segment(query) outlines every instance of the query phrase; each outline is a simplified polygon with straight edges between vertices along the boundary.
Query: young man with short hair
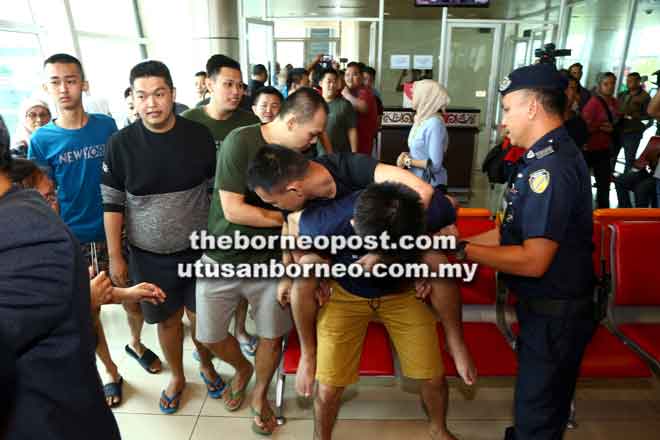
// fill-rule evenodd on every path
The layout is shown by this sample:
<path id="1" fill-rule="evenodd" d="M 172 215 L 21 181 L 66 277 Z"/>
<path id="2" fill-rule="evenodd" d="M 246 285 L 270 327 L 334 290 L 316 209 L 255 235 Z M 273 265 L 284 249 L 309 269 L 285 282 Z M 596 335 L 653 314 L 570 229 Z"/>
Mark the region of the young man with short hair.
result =
<path id="1" fill-rule="evenodd" d="M 256 91 L 265 86 L 268 78 L 268 72 L 266 68 L 263 64 L 257 64 L 253 66 L 251 78 L 248 82 L 248 96 L 254 98 Z"/>
<path id="2" fill-rule="evenodd" d="M 414 175 L 396 167 L 383 164 L 369 156 L 357 154 L 340 154 L 323 156 L 310 161 L 294 151 L 273 144 L 261 149 L 252 161 L 248 173 L 248 184 L 263 201 L 286 211 L 295 211 L 310 203 L 315 204 L 322 200 L 342 198 L 375 182 L 379 183 L 388 181 L 401 183 L 415 190 L 420 196 L 425 206 L 447 206 L 452 201 Z M 311 279 L 282 279 L 278 288 L 278 297 L 286 296 L 290 291 L 291 307 L 301 346 L 301 357 L 296 376 L 296 390 L 300 395 L 310 396 L 312 392 L 316 362 L 315 324 L 318 305 L 309 286 L 316 281 Z M 421 297 L 431 294 L 430 299 L 444 327 L 450 354 L 454 357 L 458 373 L 469 386 L 476 381 L 476 371 L 470 354 L 463 338 L 461 320 L 460 293 L 454 280 L 435 279 L 430 282 L 423 281 L 419 283 Z M 424 255 L 424 262 L 432 268 L 446 261 L 445 255 L 440 252 L 429 252 Z M 371 256 L 361 262 L 367 266 L 374 264 Z M 441 218 L 441 212 L 435 210 L 429 218 Z M 431 228 L 434 233 L 440 228 Z M 287 235 L 287 231 L 283 229 L 283 235 Z"/>
<path id="3" fill-rule="evenodd" d="M 413 280 L 346 276 L 331 280 L 332 294 L 319 312 L 317 330 L 318 347 L 317 356 L 318 367 L 316 374 L 319 384 L 314 402 L 315 424 L 314 439 L 330 440 L 344 389 L 358 380 L 358 370 L 362 346 L 369 321 L 375 318 L 383 322 L 396 348 L 404 376 L 421 381 L 421 397 L 430 419 L 430 437 L 435 440 L 456 440 L 446 427 L 448 392 L 442 360 L 437 351 L 439 345 L 435 317 L 430 308 L 417 298 Z M 289 235 L 322 236 L 379 236 L 385 231 L 394 242 L 404 236 L 419 236 L 430 232 L 426 225 L 427 214 L 418 193 L 403 184 L 387 182 L 380 184 L 371 184 L 366 189 L 341 198 L 322 202 L 289 215 L 287 225 Z M 379 251 L 385 263 L 413 263 L 421 261 L 421 251 Z M 342 249 L 329 257 L 331 264 L 349 265 L 358 263 L 366 253 L 362 250 Z M 440 212 L 441 224 L 432 215 L 428 216 L 429 222 L 440 229 L 456 219 L 452 205 L 433 206 L 442 199 L 434 199 L 429 208 Z"/>
<path id="4" fill-rule="evenodd" d="M 103 157 L 108 139 L 117 129 L 115 121 L 107 115 L 85 113 L 81 94 L 89 87 L 80 61 L 69 54 L 55 54 L 44 61 L 45 82 L 43 87 L 55 104 L 59 116 L 35 132 L 31 139 L 27 157 L 46 169 L 58 188 L 57 193 L 61 216 L 78 240 L 87 262 L 97 272 L 108 271 L 109 267 L 105 232 L 103 226 L 103 211 L 100 190 Z M 111 357 L 100 320 L 95 320 L 97 338 L 97 353 L 105 367 L 110 384 L 121 385 L 121 377 Z M 133 334 L 132 346 L 144 353 L 148 351 L 140 342 L 141 326 L 141 316 L 133 316 L 129 309 L 136 306 L 126 305 L 130 326 L 138 329 Z M 120 402 L 120 395 L 115 393 L 106 395 L 109 406 L 117 406 Z M 155 356 L 150 359 L 149 366 L 156 373 L 160 368 L 160 360 Z"/>
<path id="5" fill-rule="evenodd" d="M 210 101 L 207 105 L 193 109 L 183 113 L 183 117 L 197 122 L 207 127 L 213 136 L 217 149 L 220 149 L 221 144 L 229 133 L 236 128 L 255 124 L 260 121 L 253 113 L 239 107 L 243 93 L 243 86 L 240 65 L 236 60 L 221 54 L 217 54 L 210 57 L 206 64 L 207 74 L 207 83 L 210 94 Z M 247 315 L 247 302 L 242 300 L 236 311 L 234 332 L 246 354 L 254 356 L 257 342 L 256 338 L 248 333 L 245 326 Z"/>
<path id="6" fill-rule="evenodd" d="M 238 127 L 255 124 L 259 121 L 254 114 L 239 108 L 243 92 L 243 84 L 241 74 L 240 64 L 232 58 L 219 54 L 210 57 L 206 64 L 207 74 L 206 84 L 210 92 L 210 101 L 207 105 L 186 111 L 181 116 L 205 125 L 211 132 L 218 148 L 229 132 Z"/>
<path id="7" fill-rule="evenodd" d="M 195 89 L 197 101 L 194 108 L 201 107 L 207 105 L 210 101 L 209 91 L 206 84 L 207 75 L 206 71 L 200 71 L 195 74 Z"/>
<path id="8" fill-rule="evenodd" d="M 646 124 L 641 121 L 648 119 L 647 109 L 652 97 L 641 87 L 641 75 L 637 72 L 633 72 L 627 75 L 626 83 L 628 90 L 622 93 L 618 97 L 619 107 L 622 117 L 622 145 L 617 146 L 615 149 L 614 159 L 616 159 L 621 148 L 623 146 L 625 154 L 625 167 L 624 172 L 630 170 L 637 156 L 637 151 L 645 130 L 647 128 Z"/>
<path id="9" fill-rule="evenodd" d="M 130 81 L 140 120 L 117 133 L 110 139 L 103 167 L 102 190 L 105 228 L 108 240 L 111 266 L 116 269 L 113 274 L 120 285 L 128 279 L 127 266 L 121 251 L 122 227 L 125 223 L 130 252 L 130 277 L 133 282 L 151 282 L 162 288 L 168 294 L 165 302 L 158 305 L 142 302 L 141 306 L 146 322 L 158 324 L 159 341 L 172 373 L 169 383 L 161 393 L 159 407 L 163 413 L 170 414 L 178 410 L 186 381 L 182 361 L 183 339 L 182 317 L 184 310 L 192 325 L 192 338 L 198 351 L 200 360 L 200 373 L 212 398 L 219 398 L 224 388 L 224 383 L 213 367 L 209 351 L 195 339 L 195 279 L 178 277 L 178 265 L 197 260 L 202 252 L 191 249 L 189 238 L 191 232 L 205 228 L 209 206 L 208 190 L 209 180 L 214 175 L 216 150 L 210 132 L 202 125 L 173 114 L 175 91 L 168 68 L 160 61 L 144 61 L 133 67 L 130 74 Z"/>
<path id="10" fill-rule="evenodd" d="M 197 332 L 199 339 L 219 358 L 234 367 L 236 373 L 225 393 L 225 406 L 228 411 L 237 411 L 242 405 L 250 379 L 256 369 L 256 382 L 250 404 L 255 415 L 252 425 L 253 431 L 269 435 L 276 427 L 275 417 L 267 399 L 267 392 L 280 355 L 281 339 L 291 328 L 291 315 L 276 302 L 277 279 L 217 279 L 205 278 L 198 280 L 196 291 L 198 310 Z M 316 92 L 308 88 L 303 88 L 294 93 L 286 100 L 278 117 L 268 124 L 257 124 L 236 129 L 227 136 L 218 155 L 214 190 L 208 222 L 208 232 L 216 237 L 240 233 L 249 237 L 279 235 L 283 219 L 282 213 L 263 203 L 247 188 L 246 177 L 249 162 L 260 148 L 268 143 L 282 143 L 293 149 L 306 150 L 314 144 L 324 129 L 327 117 L 327 105 Z M 249 302 L 253 310 L 259 343 L 254 368 L 242 354 L 235 337 L 228 333 L 228 326 L 235 309 L 243 297 Z M 205 264 L 225 264 L 262 263 L 281 258 L 278 250 L 233 249 L 225 250 L 207 250 L 201 260 Z"/>
<path id="11" fill-rule="evenodd" d="M 279 113 L 283 103 L 284 99 L 281 93 L 274 87 L 269 86 L 267 87 L 263 87 L 257 90 L 254 96 L 252 108 L 253 113 L 259 118 L 262 123 L 268 123 L 275 119 Z"/>
<path id="12" fill-rule="evenodd" d="M 328 105 L 329 109 L 328 122 L 326 128 L 326 132 L 328 137 L 328 141 L 332 146 L 333 152 L 339 153 L 350 152 L 356 153 L 358 150 L 358 137 L 356 125 L 356 115 L 355 111 L 350 103 L 340 95 L 341 90 L 338 87 L 338 73 L 333 69 L 328 69 L 322 72 L 320 83 L 323 98 Z M 317 145 L 318 154 L 321 155 L 328 153 L 320 141 Z"/>
<path id="13" fill-rule="evenodd" d="M 290 95 L 300 88 L 306 87 L 310 87 L 309 74 L 307 70 L 303 68 L 296 68 L 289 71 L 286 82 L 288 95 Z"/>
<path id="14" fill-rule="evenodd" d="M 357 120 L 358 142 L 358 152 L 362 154 L 371 155 L 373 148 L 373 143 L 378 130 L 378 113 L 377 104 L 373 94 L 369 89 L 363 86 L 362 70 L 357 62 L 352 62 L 347 65 L 345 76 L 346 87 L 342 91 L 342 96 L 352 104 L 358 115 Z"/>

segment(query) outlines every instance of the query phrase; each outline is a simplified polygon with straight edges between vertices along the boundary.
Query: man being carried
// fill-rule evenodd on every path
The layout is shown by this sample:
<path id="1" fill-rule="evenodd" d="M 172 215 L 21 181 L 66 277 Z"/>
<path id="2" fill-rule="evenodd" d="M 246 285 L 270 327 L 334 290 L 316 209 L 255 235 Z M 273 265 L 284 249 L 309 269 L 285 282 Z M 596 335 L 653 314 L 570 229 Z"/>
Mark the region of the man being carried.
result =
<path id="1" fill-rule="evenodd" d="M 425 206 L 431 206 L 433 201 L 437 204 L 450 204 L 449 199 L 411 173 L 393 166 L 382 164 L 369 156 L 357 154 L 326 155 L 310 161 L 294 151 L 276 146 L 267 146 L 257 154 L 248 171 L 248 183 L 263 201 L 288 211 L 301 210 L 306 202 L 319 203 L 315 199 L 338 199 L 365 188 L 370 184 L 391 181 L 402 183 L 415 190 L 420 196 Z M 293 282 L 285 279 L 281 282 L 278 295 L 287 296 L 290 290 L 291 306 L 301 346 L 301 357 L 296 377 L 296 390 L 300 395 L 311 396 L 316 366 L 316 345 L 314 331 L 318 306 L 314 295 L 303 293 L 309 291 L 309 285 L 317 282 L 312 279 L 298 279 Z M 476 379 L 476 370 L 462 336 L 460 293 L 454 280 L 435 279 L 429 284 L 425 282 L 419 283 L 420 296 L 426 296 L 432 291 L 431 300 L 444 327 L 450 352 L 455 360 L 459 374 L 467 384 L 473 384 Z M 446 257 L 440 252 L 427 252 L 423 261 L 433 268 L 446 261 Z M 368 267 L 374 262 L 371 255 L 360 261 Z M 434 217 L 439 217 L 440 213 L 434 213 Z M 437 232 L 440 228 L 435 228 L 431 231 Z"/>
<path id="2" fill-rule="evenodd" d="M 435 318 L 429 306 L 418 300 L 412 280 L 389 278 L 360 277 L 356 278 L 342 277 L 331 281 L 332 293 L 327 304 L 319 311 L 317 331 L 318 347 L 318 369 L 316 373 L 319 385 L 315 400 L 315 439 L 330 440 L 339 409 L 340 399 L 345 387 L 357 381 L 362 346 L 369 321 L 375 319 L 383 322 L 396 348 L 404 375 L 409 378 L 421 380 L 421 398 L 430 418 L 430 437 L 435 440 L 456 440 L 446 427 L 448 390 L 441 358 L 437 353 L 438 341 Z M 405 236 L 417 237 L 427 232 L 424 207 L 418 194 L 407 186 L 390 182 L 370 185 L 367 189 L 342 198 L 316 204 L 288 216 L 288 234 L 313 237 L 324 236 L 378 236 L 387 231 L 393 243 Z M 433 228 L 446 226 L 455 220 L 455 211 L 443 196 L 432 199 L 429 209 L 439 216 L 430 219 Z M 382 250 L 376 251 L 384 263 L 393 264 L 421 261 L 421 254 L 418 250 L 393 252 Z M 355 249 L 343 249 L 330 256 L 331 263 L 346 266 L 357 263 L 364 254 Z"/>

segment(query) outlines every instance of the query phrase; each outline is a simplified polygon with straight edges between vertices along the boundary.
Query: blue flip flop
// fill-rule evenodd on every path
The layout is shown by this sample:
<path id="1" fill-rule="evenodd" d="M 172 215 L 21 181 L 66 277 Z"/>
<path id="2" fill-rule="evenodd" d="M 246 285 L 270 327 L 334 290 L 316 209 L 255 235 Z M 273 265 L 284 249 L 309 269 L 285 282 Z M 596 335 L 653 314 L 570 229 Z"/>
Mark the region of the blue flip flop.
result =
<path id="1" fill-rule="evenodd" d="M 223 380 L 219 374 L 215 382 L 213 382 L 206 378 L 203 372 L 200 371 L 200 375 L 207 387 L 207 392 L 209 396 L 213 399 L 217 399 L 221 397 L 226 388 L 227 384 Z M 209 385 L 215 388 L 214 392 L 208 388 Z"/>
<path id="2" fill-rule="evenodd" d="M 258 340 L 257 336 L 253 335 L 251 335 L 248 342 L 241 342 L 240 345 L 241 351 L 247 356 L 254 357 L 256 354 L 258 342 Z"/>
<path id="3" fill-rule="evenodd" d="M 170 398 L 166 394 L 164 389 L 161 393 L 161 399 L 167 402 L 167 407 L 163 405 L 162 401 L 159 401 L 159 407 L 161 412 L 165 414 L 172 414 L 178 411 L 180 404 L 181 396 L 183 389 Z M 178 403 L 174 407 L 170 407 L 171 404 L 176 401 Z"/>

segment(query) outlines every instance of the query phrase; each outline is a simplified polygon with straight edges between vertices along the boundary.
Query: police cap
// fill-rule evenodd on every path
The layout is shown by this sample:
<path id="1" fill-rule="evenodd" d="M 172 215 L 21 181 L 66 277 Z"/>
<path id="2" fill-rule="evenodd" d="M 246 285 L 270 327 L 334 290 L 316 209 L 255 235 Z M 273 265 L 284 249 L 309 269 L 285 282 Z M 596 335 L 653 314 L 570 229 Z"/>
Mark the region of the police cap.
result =
<path id="1" fill-rule="evenodd" d="M 563 90 L 567 87 L 568 83 L 567 79 L 559 72 L 553 64 L 541 63 L 522 67 L 517 69 L 512 72 L 501 81 L 499 88 L 500 92 L 503 96 L 514 91 L 524 89 L 548 89 Z"/>

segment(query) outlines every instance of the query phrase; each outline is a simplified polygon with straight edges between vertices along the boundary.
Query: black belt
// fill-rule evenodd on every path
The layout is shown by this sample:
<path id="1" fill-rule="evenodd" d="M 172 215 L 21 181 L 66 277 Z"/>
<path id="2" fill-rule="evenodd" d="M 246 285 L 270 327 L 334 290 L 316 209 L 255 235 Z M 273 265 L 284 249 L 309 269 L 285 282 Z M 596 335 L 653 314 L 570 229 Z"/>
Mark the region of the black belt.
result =
<path id="1" fill-rule="evenodd" d="M 562 317 L 594 317 L 595 304 L 592 296 L 587 296 L 571 299 L 535 298 L 519 298 L 519 304 L 526 311 L 539 315 L 559 318 Z"/>

